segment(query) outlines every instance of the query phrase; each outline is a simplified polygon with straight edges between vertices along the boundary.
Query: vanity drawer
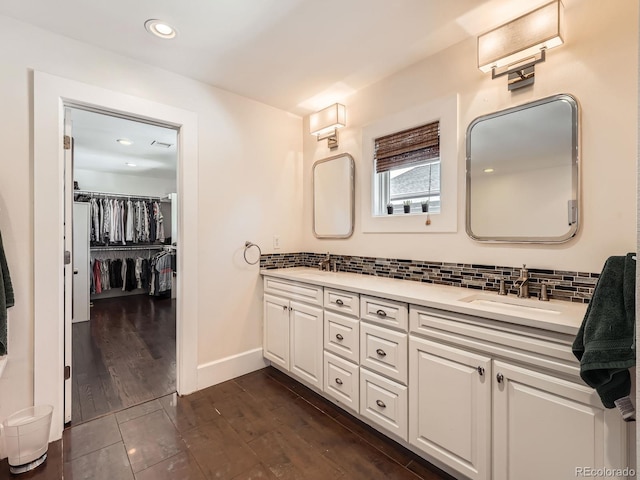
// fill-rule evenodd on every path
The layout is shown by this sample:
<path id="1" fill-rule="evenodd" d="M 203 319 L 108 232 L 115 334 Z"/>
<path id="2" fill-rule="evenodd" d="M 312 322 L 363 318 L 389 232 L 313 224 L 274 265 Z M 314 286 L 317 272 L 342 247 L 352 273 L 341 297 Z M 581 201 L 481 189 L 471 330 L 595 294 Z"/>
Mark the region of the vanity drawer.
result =
<path id="1" fill-rule="evenodd" d="M 383 429 L 406 441 L 408 437 L 408 388 L 404 386 L 361 368 L 360 377 L 360 414 L 370 420 Z"/>
<path id="2" fill-rule="evenodd" d="M 406 303 L 385 300 L 374 297 L 361 296 L 361 319 L 373 322 L 385 326 L 396 328 L 406 332 L 408 328 L 408 307 Z"/>
<path id="3" fill-rule="evenodd" d="M 359 360 L 359 320 L 335 313 L 329 311 L 325 311 L 324 320 L 324 348 L 357 364 Z"/>
<path id="4" fill-rule="evenodd" d="M 304 302 L 310 304 L 323 306 L 323 287 L 296 282 L 292 282 L 272 277 L 264 276 L 264 292 Z"/>
<path id="5" fill-rule="evenodd" d="M 395 331 L 374 325 L 368 324 L 364 322 L 360 324 L 360 365 L 364 366 L 376 372 L 391 378 L 406 385 L 408 374 L 408 334 Z"/>
<path id="6" fill-rule="evenodd" d="M 347 315 L 358 317 L 360 313 L 360 299 L 359 294 L 327 288 L 324 291 L 324 304 L 325 308 L 334 310 Z"/>
<path id="7" fill-rule="evenodd" d="M 345 408 L 349 409 L 357 413 L 359 406 L 359 367 L 355 364 L 325 351 L 324 354 L 324 392 L 338 402 Z"/>

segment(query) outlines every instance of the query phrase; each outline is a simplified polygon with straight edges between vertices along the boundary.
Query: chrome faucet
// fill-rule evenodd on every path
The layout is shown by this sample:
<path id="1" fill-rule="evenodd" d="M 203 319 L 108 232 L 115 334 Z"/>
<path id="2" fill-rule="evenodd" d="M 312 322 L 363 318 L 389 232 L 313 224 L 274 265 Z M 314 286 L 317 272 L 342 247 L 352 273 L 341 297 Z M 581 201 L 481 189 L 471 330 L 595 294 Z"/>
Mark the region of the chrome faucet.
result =
<path id="1" fill-rule="evenodd" d="M 327 270 L 325 271 L 330 271 L 331 259 L 330 253 L 328 251 L 326 256 L 323 260 L 319 262 L 319 270 L 322 271 Z"/>
<path id="2" fill-rule="evenodd" d="M 529 298 L 529 273 L 527 269 L 525 264 L 523 264 L 523 268 L 520 271 L 520 277 L 514 281 L 514 286 L 518 288 L 518 292 L 517 297 L 520 298 Z"/>

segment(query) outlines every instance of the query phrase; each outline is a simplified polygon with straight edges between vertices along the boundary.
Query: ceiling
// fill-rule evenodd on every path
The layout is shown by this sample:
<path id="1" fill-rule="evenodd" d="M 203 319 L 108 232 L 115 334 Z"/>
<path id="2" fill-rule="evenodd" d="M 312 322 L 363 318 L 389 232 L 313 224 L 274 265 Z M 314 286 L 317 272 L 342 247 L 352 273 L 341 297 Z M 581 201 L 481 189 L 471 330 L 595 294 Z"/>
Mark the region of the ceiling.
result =
<path id="1" fill-rule="evenodd" d="M 475 36 L 531 10 L 550 0 L 200 0 L 120 0 L 98 1 L 76 0 L 1 0 L 0 14 L 206 83 L 299 115 L 304 115 L 338 101 L 345 102 L 350 94 L 395 72 L 463 40 Z M 152 17 L 174 25 L 179 34 L 172 41 L 151 36 L 144 28 L 144 22 Z"/>
<path id="2" fill-rule="evenodd" d="M 71 120 L 74 143 L 74 169 L 78 169 L 109 173 L 170 179 L 175 179 L 177 166 L 177 130 L 88 111 L 72 108 L 66 114 L 67 120 Z M 118 143 L 118 139 L 129 140 L 131 144 Z"/>

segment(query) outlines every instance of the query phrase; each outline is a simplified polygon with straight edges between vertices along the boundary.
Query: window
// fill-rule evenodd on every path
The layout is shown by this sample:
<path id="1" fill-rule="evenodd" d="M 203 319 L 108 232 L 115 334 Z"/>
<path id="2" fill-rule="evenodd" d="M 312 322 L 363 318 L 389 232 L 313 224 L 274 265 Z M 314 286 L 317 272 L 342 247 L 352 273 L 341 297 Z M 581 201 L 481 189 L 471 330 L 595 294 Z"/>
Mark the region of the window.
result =
<path id="1" fill-rule="evenodd" d="M 410 203 L 410 212 L 423 212 L 422 203 L 428 204 L 428 212 L 440 213 L 440 121 L 430 123 L 374 139 L 374 157 L 376 177 L 375 184 L 374 215 L 388 215 L 387 207 L 393 204 L 393 213 L 403 212 L 403 206 Z"/>
<path id="2" fill-rule="evenodd" d="M 361 202 L 360 226 L 363 233 L 455 233 L 458 228 L 458 165 L 460 161 L 458 131 L 458 94 L 452 94 L 382 116 L 362 127 L 362 161 L 356 170 L 359 180 L 356 190 Z M 413 160 L 400 166 L 391 161 L 388 170 L 378 158 L 385 155 L 377 147 L 376 141 L 429 125 L 437 125 L 436 136 L 438 150 L 423 148 L 430 154 L 425 158 L 415 157 L 415 145 L 398 157 Z M 424 198 L 430 198 L 429 210 L 431 223 L 427 224 L 425 214 L 421 214 L 420 200 Z M 412 201 L 412 214 L 403 214 L 402 202 L 406 200 Z M 392 215 L 387 214 L 386 205 L 389 201 L 396 206 Z M 393 177 L 394 198 L 391 198 Z M 407 185 L 417 185 L 412 190 Z M 429 168 L 432 177 L 429 182 Z M 421 182 L 412 180 L 422 178 Z M 378 174 L 378 168 L 384 171 Z"/>

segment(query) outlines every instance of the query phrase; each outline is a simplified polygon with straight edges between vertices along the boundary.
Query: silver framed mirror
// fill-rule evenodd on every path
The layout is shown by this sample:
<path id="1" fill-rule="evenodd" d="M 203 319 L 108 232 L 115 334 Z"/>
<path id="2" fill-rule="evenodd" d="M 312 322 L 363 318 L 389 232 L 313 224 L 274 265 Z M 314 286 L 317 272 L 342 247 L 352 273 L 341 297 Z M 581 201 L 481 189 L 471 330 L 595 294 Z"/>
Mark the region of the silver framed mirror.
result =
<path id="1" fill-rule="evenodd" d="M 355 212 L 354 201 L 355 163 L 352 156 L 346 153 L 316 161 L 313 166 L 313 232 L 316 238 L 349 238 L 353 233 Z"/>
<path id="2" fill-rule="evenodd" d="M 563 243 L 576 236 L 579 226 L 579 116 L 578 103 L 570 94 L 560 94 L 476 118 L 468 127 L 466 139 L 466 232 L 472 239 L 485 242 L 520 243 Z"/>

